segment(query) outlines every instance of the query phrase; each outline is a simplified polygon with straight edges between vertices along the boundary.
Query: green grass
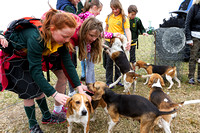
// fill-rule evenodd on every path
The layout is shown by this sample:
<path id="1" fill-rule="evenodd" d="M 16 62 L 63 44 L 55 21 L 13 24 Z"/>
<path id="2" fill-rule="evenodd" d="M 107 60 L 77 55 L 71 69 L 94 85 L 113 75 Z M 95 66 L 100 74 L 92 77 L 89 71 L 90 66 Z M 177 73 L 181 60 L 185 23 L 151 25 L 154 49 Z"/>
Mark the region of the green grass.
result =
<path id="1" fill-rule="evenodd" d="M 24 111 L 23 101 L 17 98 L 19 97 L 14 93 L 8 91 L 0 92 L 0 133 L 25 133 L 29 132 L 28 127 L 28 121 Z M 172 121 L 171 126 L 172 133 L 198 133 L 200 129 L 200 104 L 191 105 L 185 106 L 179 110 L 176 118 Z M 177 85 L 176 81 L 170 91 L 166 89 L 169 85 L 169 83 L 165 81 L 166 85 L 164 91 L 169 93 L 169 97 L 170 96 L 174 102 L 181 102 L 187 100 L 196 99 L 200 99 L 200 88 L 198 83 L 191 85 L 187 83 L 188 81 L 187 77 L 188 71 L 188 63 L 184 62 L 181 65 L 181 83 L 182 87 L 177 89 Z M 139 37 L 139 48 L 136 53 L 137 60 L 143 60 L 150 63 L 154 63 L 154 53 L 153 55 L 155 49 L 154 44 L 154 39 L 151 35 L 147 37 Z M 106 114 L 102 108 L 97 108 L 97 117 L 95 122 L 90 122 L 90 133 L 106 133 L 108 128 L 108 118 Z M 139 133 L 139 122 L 133 120 L 129 118 L 121 118 L 119 123 L 114 127 L 114 133 Z M 37 119 L 42 128 L 45 133 L 63 133 L 67 132 L 67 122 L 62 124 L 56 125 L 41 125 L 41 112 L 36 104 L 36 111 Z M 135 94 L 137 94 L 148 98 L 149 94 L 149 88 L 143 84 L 145 81 L 145 79 L 138 79 L 138 81 Z M 101 63 L 95 65 L 95 70 L 96 80 L 105 82 L 105 70 Z M 78 124 L 74 124 L 73 133 L 83 132 L 83 127 Z M 49 107 L 52 112 L 54 103 L 53 97 L 47 98 Z M 123 88 L 116 86 L 113 90 L 118 93 L 123 94 Z M 54 85 L 56 80 L 54 75 L 51 73 L 51 84 Z M 163 133 L 163 130 L 156 127 L 155 129 L 155 133 Z M 79 63 L 77 70 L 79 75 L 81 74 L 80 67 Z M 143 70 L 137 72 L 145 74 Z"/>

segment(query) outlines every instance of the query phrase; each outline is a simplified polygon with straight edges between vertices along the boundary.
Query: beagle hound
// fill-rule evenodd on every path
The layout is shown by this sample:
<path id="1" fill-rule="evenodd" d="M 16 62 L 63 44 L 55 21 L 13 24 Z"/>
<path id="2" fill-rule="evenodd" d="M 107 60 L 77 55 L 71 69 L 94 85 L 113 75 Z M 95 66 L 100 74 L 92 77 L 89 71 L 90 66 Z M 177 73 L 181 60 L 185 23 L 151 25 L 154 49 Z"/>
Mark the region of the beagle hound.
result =
<path id="1" fill-rule="evenodd" d="M 104 100 L 103 99 L 102 97 L 100 100 L 96 100 L 92 99 L 91 103 L 94 111 L 92 118 L 91 117 L 90 121 L 95 121 L 96 119 L 96 108 L 100 106 L 103 108 L 106 113 L 107 113 L 107 111 L 106 106 L 107 106 Z M 88 90 L 92 93 L 85 92 L 91 96 L 93 96 L 94 95 L 92 89 L 93 91 L 93 83 L 89 83 L 88 85 L 87 83 Z"/>
<path id="2" fill-rule="evenodd" d="M 168 89 L 172 89 L 171 88 L 173 85 L 174 84 L 172 80 L 174 78 L 178 83 L 178 88 L 182 87 L 181 86 L 181 83 L 179 79 L 177 77 L 177 73 L 175 65 L 174 67 L 168 66 L 152 65 L 153 64 L 146 63 L 143 61 L 140 60 L 134 63 L 135 67 L 140 69 L 141 68 L 145 69 L 147 73 L 148 74 L 157 73 L 161 75 L 165 75 L 166 79 L 169 81 L 170 85 L 168 88 Z M 147 84 L 148 82 L 149 77 L 147 77 L 146 82 L 143 84 Z"/>
<path id="3" fill-rule="evenodd" d="M 108 133 L 110 133 L 115 125 L 119 122 L 119 118 L 122 116 L 129 117 L 133 118 L 135 120 L 139 120 L 140 122 L 140 133 L 147 133 L 154 130 L 154 126 L 160 116 L 170 114 L 175 112 L 176 110 L 169 111 L 167 112 L 161 111 L 147 99 L 141 96 L 137 95 L 126 95 L 118 94 L 114 92 L 110 89 L 107 86 L 104 82 L 103 82 L 98 81 L 94 83 L 93 88 L 94 96 L 93 94 L 92 99 L 97 100 L 101 99 L 102 97 L 105 102 L 106 102 L 107 106 L 108 113 L 110 120 L 108 123 L 109 125 L 108 129 Z"/>
<path id="4" fill-rule="evenodd" d="M 128 55 L 129 51 L 125 50 L 124 51 L 126 44 L 127 46 L 127 40 L 125 36 L 123 35 L 120 37 L 123 39 L 117 38 L 112 38 L 110 42 L 110 46 L 102 45 L 106 48 L 106 52 L 115 63 L 117 67 L 118 67 L 120 71 L 123 75 L 124 91 L 125 92 L 128 94 L 130 94 L 130 90 L 132 83 L 133 85 L 133 93 L 134 93 L 136 86 L 136 80 L 138 77 L 142 77 L 142 75 L 136 74 L 134 70 L 132 68 L 129 61 L 128 60 Z M 109 85 L 109 89 L 110 88 L 114 86 L 121 80 L 122 76 L 120 76 L 115 82 Z"/>
<path id="5" fill-rule="evenodd" d="M 79 123 L 83 125 L 84 129 L 84 133 L 88 133 L 89 131 L 89 127 L 90 113 L 93 113 L 93 109 L 91 103 L 87 98 L 86 95 L 82 94 L 76 94 L 72 96 L 73 97 L 67 99 L 67 102 L 65 106 L 68 107 L 67 113 L 68 129 L 68 133 L 70 133 L 72 132 L 73 122 Z"/>
<path id="6" fill-rule="evenodd" d="M 178 107 L 189 104 L 200 103 L 200 100 L 192 100 L 186 101 L 179 103 L 174 103 L 171 99 L 167 94 L 163 92 L 162 87 L 165 86 L 163 79 L 159 74 L 152 74 L 152 75 L 149 80 L 148 86 L 150 89 L 149 100 L 161 111 L 171 111 Z M 171 124 L 172 119 L 176 117 L 177 113 L 172 113 L 174 114 L 170 114 L 161 116 L 161 119 L 159 119 L 158 124 L 159 127 L 164 129 L 165 133 L 171 133 L 170 126 L 170 122 Z"/>

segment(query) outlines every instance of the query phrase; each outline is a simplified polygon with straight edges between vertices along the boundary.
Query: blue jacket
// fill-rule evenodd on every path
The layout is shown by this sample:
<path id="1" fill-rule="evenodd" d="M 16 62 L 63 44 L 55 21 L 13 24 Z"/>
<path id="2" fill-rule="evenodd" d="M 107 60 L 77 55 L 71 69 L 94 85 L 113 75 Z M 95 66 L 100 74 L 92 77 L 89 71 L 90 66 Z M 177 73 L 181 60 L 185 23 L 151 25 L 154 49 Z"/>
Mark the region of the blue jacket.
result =
<path id="1" fill-rule="evenodd" d="M 68 6 L 72 7 L 76 13 L 76 9 L 74 5 L 68 0 L 57 0 L 56 9 L 60 10 L 64 10 L 65 7 Z"/>

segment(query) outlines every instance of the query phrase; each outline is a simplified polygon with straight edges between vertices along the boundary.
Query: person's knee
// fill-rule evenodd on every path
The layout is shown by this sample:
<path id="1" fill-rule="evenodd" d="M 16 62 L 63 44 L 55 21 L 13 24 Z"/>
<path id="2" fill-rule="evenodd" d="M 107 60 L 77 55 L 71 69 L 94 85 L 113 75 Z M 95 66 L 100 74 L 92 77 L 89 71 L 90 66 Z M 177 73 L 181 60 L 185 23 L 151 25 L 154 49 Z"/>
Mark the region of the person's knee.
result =
<path id="1" fill-rule="evenodd" d="M 43 99 L 41 98 L 45 97 L 44 93 L 42 93 L 39 97 L 35 98 L 36 100 Z"/>
<path id="2" fill-rule="evenodd" d="M 57 71 L 53 73 L 57 76 L 58 82 L 67 83 L 67 79 L 68 80 L 63 71 Z"/>
<path id="3" fill-rule="evenodd" d="M 66 76 L 65 75 L 63 76 L 59 76 L 58 78 L 58 82 L 67 83 L 68 80 Z"/>

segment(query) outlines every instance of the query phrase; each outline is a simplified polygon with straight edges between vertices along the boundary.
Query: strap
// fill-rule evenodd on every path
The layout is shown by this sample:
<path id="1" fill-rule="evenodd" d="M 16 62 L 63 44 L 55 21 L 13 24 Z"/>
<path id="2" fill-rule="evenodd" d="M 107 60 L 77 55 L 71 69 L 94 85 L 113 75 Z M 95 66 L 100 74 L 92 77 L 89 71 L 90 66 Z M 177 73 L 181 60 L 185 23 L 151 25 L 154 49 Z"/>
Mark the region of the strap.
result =
<path id="1" fill-rule="evenodd" d="M 44 60 L 46 65 L 47 73 L 47 81 L 50 82 L 50 78 L 49 67 L 49 61 L 48 57 L 44 56 Z"/>
<path id="2" fill-rule="evenodd" d="M 49 61 L 46 61 L 47 73 L 47 81 L 50 82 L 50 78 L 49 67 Z"/>
<path id="3" fill-rule="evenodd" d="M 122 26 L 124 33 L 125 37 L 126 36 L 125 27 L 124 29 L 124 24 L 126 20 L 125 21 L 122 17 Z M 110 15 L 108 15 L 108 20 L 107 21 L 109 22 Z M 108 26 L 109 28 L 109 23 Z"/>
<path id="4" fill-rule="evenodd" d="M 107 22 L 109 22 L 110 15 L 108 15 L 108 19 Z M 108 26 L 109 28 L 109 23 Z"/>
<path id="5" fill-rule="evenodd" d="M 124 24 L 126 20 L 125 21 L 122 17 L 122 27 L 124 31 L 124 34 L 127 38 L 124 26 Z"/>

